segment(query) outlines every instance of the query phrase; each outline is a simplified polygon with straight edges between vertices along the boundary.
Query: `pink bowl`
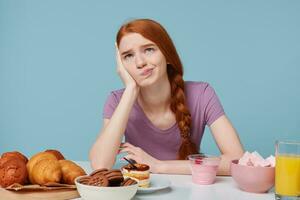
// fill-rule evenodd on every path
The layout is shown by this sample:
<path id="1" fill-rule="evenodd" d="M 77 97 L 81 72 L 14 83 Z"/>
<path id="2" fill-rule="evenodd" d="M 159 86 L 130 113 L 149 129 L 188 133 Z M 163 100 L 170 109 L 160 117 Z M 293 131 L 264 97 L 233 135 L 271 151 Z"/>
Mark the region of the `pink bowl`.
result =
<path id="1" fill-rule="evenodd" d="M 233 160 L 231 163 L 231 173 L 232 177 L 238 186 L 240 188 L 245 191 L 249 192 L 258 193 L 262 193 L 266 192 L 274 186 L 275 174 L 275 168 L 273 167 L 262 167 L 246 166 L 240 165 L 238 164 L 238 160 Z"/>

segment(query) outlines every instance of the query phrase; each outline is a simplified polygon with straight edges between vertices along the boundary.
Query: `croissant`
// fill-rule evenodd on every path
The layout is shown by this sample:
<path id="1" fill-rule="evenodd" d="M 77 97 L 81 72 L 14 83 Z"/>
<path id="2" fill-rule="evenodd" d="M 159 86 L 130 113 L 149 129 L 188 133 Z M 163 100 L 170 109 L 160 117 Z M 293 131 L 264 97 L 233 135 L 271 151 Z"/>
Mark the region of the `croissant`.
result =
<path id="1" fill-rule="evenodd" d="M 33 167 L 31 172 L 32 174 L 33 184 L 37 184 L 44 185 L 47 183 L 52 182 L 59 183 L 61 179 L 62 175 L 62 173 L 58 160 L 50 159 L 41 159 L 43 160 L 39 160 Z"/>
<path id="2" fill-rule="evenodd" d="M 69 160 L 60 160 L 58 161 L 59 163 L 62 171 L 63 179 L 63 183 L 70 184 L 75 184 L 74 181 L 75 178 L 79 176 L 86 175 L 85 171 L 79 166 L 73 162 Z"/>
<path id="3" fill-rule="evenodd" d="M 57 158 L 52 154 L 48 152 L 41 152 L 36 154 L 30 158 L 26 165 L 29 177 L 30 182 L 34 184 L 35 183 L 36 183 L 33 177 L 33 168 L 39 161 L 44 159 L 49 160 L 53 160 L 57 161 Z"/>
<path id="4" fill-rule="evenodd" d="M 61 154 L 62 153 L 57 150 L 51 149 L 47 149 L 49 150 L 44 151 L 47 152 L 51 153 L 56 156 L 57 160 L 64 160 L 65 159 L 63 155 Z"/>

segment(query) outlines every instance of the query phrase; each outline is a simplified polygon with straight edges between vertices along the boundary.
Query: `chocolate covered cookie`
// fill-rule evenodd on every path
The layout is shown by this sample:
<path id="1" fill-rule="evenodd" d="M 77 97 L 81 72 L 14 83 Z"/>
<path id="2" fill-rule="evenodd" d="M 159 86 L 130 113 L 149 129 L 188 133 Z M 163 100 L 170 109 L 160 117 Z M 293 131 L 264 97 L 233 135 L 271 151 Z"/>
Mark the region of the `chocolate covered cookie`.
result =
<path id="1" fill-rule="evenodd" d="M 95 176 L 92 176 L 88 182 L 88 185 L 97 186 L 103 187 L 107 187 L 109 185 L 109 181 L 108 181 L 107 177 L 103 176 L 105 175 L 99 174 Z"/>
<path id="2" fill-rule="evenodd" d="M 120 186 L 121 183 L 124 179 L 122 174 L 120 170 L 110 170 L 108 171 L 103 173 L 104 176 L 106 176 L 109 182 L 109 186 Z"/>
<path id="3" fill-rule="evenodd" d="M 103 173 L 108 171 L 109 170 L 105 168 L 102 168 L 95 170 L 89 175 L 92 176 L 99 174 L 103 174 Z"/>
<path id="4" fill-rule="evenodd" d="M 134 180 L 130 178 L 126 178 L 121 184 L 121 186 L 127 186 L 136 184 L 138 183 Z"/>

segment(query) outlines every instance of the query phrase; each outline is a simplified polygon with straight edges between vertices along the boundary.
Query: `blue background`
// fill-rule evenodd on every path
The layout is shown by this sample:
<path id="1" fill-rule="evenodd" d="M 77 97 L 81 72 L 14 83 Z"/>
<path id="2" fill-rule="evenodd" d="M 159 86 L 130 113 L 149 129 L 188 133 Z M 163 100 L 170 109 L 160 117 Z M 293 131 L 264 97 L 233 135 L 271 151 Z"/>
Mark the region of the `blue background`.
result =
<path id="1" fill-rule="evenodd" d="M 34 0 L 30 1 L 0 0 L 0 152 L 18 150 L 30 156 L 47 148 L 58 148 L 67 158 L 75 160 L 87 160 L 89 149 L 98 135 L 102 122 L 102 108 L 109 91 L 123 87 L 116 72 L 114 56 L 114 43 L 117 30 L 126 21 L 136 18 L 151 18 L 161 23 L 168 31 L 175 43 L 185 68 L 185 80 L 207 81 L 215 88 L 227 114 L 238 131 L 245 149 L 251 151 L 256 150 L 264 156 L 274 154 L 274 143 L 276 139 L 300 140 L 300 88 L 300 1 L 295 0 L 279 1 L 272 0 L 266 1 L 164 1 L 160 0 L 146 1 L 108 1 L 54 0 L 48 1 Z M 202 144 L 202 151 L 209 154 L 218 153 L 218 149 L 210 133 L 207 129 Z"/>

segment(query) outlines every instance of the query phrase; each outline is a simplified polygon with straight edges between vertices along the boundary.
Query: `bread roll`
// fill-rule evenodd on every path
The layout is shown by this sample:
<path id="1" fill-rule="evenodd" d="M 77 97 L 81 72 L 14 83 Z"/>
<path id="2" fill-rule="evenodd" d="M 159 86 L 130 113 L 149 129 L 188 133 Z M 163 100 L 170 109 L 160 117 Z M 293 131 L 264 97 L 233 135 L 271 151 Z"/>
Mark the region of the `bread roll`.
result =
<path id="1" fill-rule="evenodd" d="M 25 184 L 27 179 L 28 173 L 27 174 L 26 164 L 23 160 L 13 157 L 6 156 L 6 157 L 0 159 L 0 186 L 2 187 L 6 187 L 14 183 L 18 183 L 23 185 Z"/>
<path id="2" fill-rule="evenodd" d="M 28 160 L 26 156 L 25 156 L 21 153 L 17 151 L 13 151 L 11 152 L 6 152 L 2 154 L 1 158 L 10 157 L 14 157 L 20 159 L 25 162 L 25 165 L 28 161 Z"/>

